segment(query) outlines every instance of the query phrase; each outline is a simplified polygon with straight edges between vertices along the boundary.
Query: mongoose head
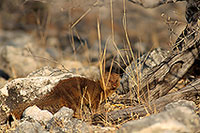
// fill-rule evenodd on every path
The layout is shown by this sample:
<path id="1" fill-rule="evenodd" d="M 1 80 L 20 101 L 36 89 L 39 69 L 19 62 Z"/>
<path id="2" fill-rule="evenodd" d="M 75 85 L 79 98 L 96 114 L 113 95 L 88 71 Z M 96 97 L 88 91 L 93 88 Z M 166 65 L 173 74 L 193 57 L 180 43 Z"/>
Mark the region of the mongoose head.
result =
<path id="1" fill-rule="evenodd" d="M 107 73 L 109 72 L 106 73 L 101 77 L 100 84 L 101 87 L 104 91 L 106 95 L 106 96 L 110 96 L 115 90 L 116 92 L 116 90 L 120 85 L 120 78 L 119 74 L 113 73 Z"/>

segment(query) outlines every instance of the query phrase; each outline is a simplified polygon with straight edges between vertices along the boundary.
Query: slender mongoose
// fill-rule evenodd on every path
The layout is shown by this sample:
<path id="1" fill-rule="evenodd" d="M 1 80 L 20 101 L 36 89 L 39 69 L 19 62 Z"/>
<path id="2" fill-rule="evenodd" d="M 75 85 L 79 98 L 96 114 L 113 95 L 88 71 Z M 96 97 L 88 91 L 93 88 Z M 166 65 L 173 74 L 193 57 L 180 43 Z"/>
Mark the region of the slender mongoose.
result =
<path id="1" fill-rule="evenodd" d="M 60 81 L 53 89 L 52 91 L 42 97 L 43 98 L 33 100 L 29 103 L 25 103 L 20 105 L 15 109 L 10 112 L 16 117 L 14 118 L 20 119 L 24 110 L 28 107 L 31 106 L 35 105 L 44 110 L 45 109 L 49 111 L 54 114 L 55 113 L 62 107 L 65 106 L 70 108 L 74 110 L 74 116 L 78 118 L 82 118 L 83 113 L 85 112 L 85 108 L 89 109 L 91 113 L 95 113 L 97 110 L 101 102 L 103 101 L 109 96 L 119 87 L 120 83 L 120 77 L 118 74 L 114 73 L 111 74 L 107 73 L 105 74 L 104 74 L 102 79 L 95 81 L 86 78 L 80 77 L 74 77 Z"/>

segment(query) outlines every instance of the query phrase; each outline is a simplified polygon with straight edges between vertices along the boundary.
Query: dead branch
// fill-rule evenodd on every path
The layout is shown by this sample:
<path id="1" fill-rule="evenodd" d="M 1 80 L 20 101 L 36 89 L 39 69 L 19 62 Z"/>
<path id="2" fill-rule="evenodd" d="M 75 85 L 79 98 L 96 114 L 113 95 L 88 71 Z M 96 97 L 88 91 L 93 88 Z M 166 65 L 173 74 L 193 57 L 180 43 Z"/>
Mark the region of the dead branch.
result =
<path id="1" fill-rule="evenodd" d="M 171 52 L 166 59 L 157 66 L 152 69 L 152 70 L 147 72 L 140 80 L 139 87 L 139 94 L 136 95 L 139 96 L 141 100 L 150 101 L 151 101 L 167 94 L 177 83 L 187 72 L 191 67 L 195 61 L 199 54 L 200 46 L 200 30 L 198 24 L 195 24 L 195 26 L 188 26 L 185 30 L 191 29 L 189 30 L 191 31 L 186 33 L 188 33 L 182 42 L 182 43 L 178 44 L 177 43 L 178 47 L 182 47 L 181 50 L 172 50 Z M 135 89 L 138 89 L 136 85 L 132 87 Z M 133 94 L 129 94 L 130 97 Z"/>
<path id="2" fill-rule="evenodd" d="M 192 83 L 181 89 L 180 91 L 166 95 L 155 100 L 150 102 L 148 105 L 139 105 L 134 107 L 130 107 L 125 109 L 109 112 L 110 113 L 95 114 L 93 118 L 93 123 L 96 124 L 101 124 L 105 125 L 106 123 L 119 124 L 119 123 L 129 119 L 135 119 L 137 118 L 146 116 L 148 114 L 152 114 L 157 113 L 162 111 L 166 105 L 172 102 L 175 102 L 179 100 L 190 100 L 194 101 L 196 100 L 196 96 L 198 96 L 200 92 L 200 78 Z"/>
<path id="3" fill-rule="evenodd" d="M 187 34 L 180 43 L 174 45 L 182 49 L 174 48 L 166 59 L 159 65 L 155 67 L 150 71 L 141 79 L 140 86 L 140 95 L 141 101 L 145 101 L 146 104 L 128 108 L 116 111 L 108 112 L 110 113 L 95 114 L 93 118 L 93 123 L 95 124 L 99 123 L 104 124 L 108 123 L 117 124 L 125 120 L 138 118 L 144 116 L 148 114 L 153 114 L 153 113 L 162 111 L 167 104 L 173 102 L 184 99 L 195 100 L 195 96 L 200 93 L 200 78 L 186 87 L 175 93 L 167 94 L 177 83 L 188 71 L 194 63 L 198 56 L 200 52 L 200 31 L 198 23 L 193 23 L 187 26 L 185 30 L 187 30 Z M 132 94 L 128 93 L 126 97 L 130 99 Z"/>
<path id="4" fill-rule="evenodd" d="M 131 2 L 135 4 L 137 4 L 146 8 L 154 8 L 164 4 L 171 3 L 175 3 L 179 1 L 187 1 L 185 0 L 128 0 Z"/>

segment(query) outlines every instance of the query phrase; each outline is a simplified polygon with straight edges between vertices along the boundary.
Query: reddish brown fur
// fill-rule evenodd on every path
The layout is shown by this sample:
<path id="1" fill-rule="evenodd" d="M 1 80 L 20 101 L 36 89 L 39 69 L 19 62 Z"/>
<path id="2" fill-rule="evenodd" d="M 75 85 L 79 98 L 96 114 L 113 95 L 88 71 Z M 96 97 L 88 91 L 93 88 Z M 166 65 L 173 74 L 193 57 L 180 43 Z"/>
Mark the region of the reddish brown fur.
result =
<path id="1" fill-rule="evenodd" d="M 87 111 L 83 109 L 88 107 L 91 112 L 91 113 L 95 113 L 97 110 L 100 104 L 100 102 L 104 100 L 115 91 L 118 86 L 119 88 L 119 75 L 114 73 L 110 75 L 108 74 L 103 75 L 104 79 L 104 80 L 100 80 L 96 82 L 95 81 L 80 77 L 75 77 L 67 79 L 61 81 L 54 87 L 52 91 L 40 99 L 35 100 L 30 103 L 26 103 L 22 105 L 19 105 L 17 109 L 13 110 L 12 113 L 19 120 L 22 115 L 23 111 L 29 106 L 36 105 L 41 109 L 45 109 L 50 111 L 53 114 L 57 112 L 61 107 L 66 106 L 74 110 L 74 116 L 78 118 L 81 118 L 82 114 L 82 112 Z M 103 83 L 105 80 L 105 85 L 104 87 Z"/>

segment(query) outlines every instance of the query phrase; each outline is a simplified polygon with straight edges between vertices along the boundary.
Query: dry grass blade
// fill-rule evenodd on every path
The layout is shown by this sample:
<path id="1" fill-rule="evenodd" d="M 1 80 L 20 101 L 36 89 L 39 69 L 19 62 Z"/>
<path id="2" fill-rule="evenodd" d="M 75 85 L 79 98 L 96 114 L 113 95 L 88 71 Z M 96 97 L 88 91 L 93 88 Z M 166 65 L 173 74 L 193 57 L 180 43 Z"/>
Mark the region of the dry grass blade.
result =
<path id="1" fill-rule="evenodd" d="M 144 105 L 138 105 L 134 107 L 131 107 L 120 110 L 112 111 L 107 114 L 107 123 L 119 124 L 125 120 L 133 119 L 137 119 L 148 115 L 147 110 L 151 114 L 162 111 L 166 105 L 172 102 L 185 99 L 185 100 L 189 98 L 189 100 L 196 100 L 196 94 L 197 96 L 200 92 L 200 79 L 198 79 L 181 90 L 177 92 L 169 94 L 165 96 L 159 98 L 151 102 L 149 106 L 154 107 L 154 110 L 150 109 L 148 106 Z M 105 123 L 105 114 L 95 114 L 93 118 L 93 123 L 96 124 L 103 124 Z M 119 118 L 123 121 L 118 121 L 118 117 Z M 104 122 L 102 122 L 103 120 Z"/>
<path id="2" fill-rule="evenodd" d="M 139 116 L 144 116 L 148 114 L 149 113 L 151 114 L 156 112 L 161 111 L 166 104 L 177 100 L 183 99 L 188 95 L 183 91 L 177 92 L 177 95 L 174 94 L 166 95 L 177 83 L 187 72 L 191 67 L 195 61 L 196 57 L 197 59 L 199 54 L 200 48 L 200 35 L 199 28 L 198 24 L 194 25 L 189 25 L 192 30 L 192 36 L 191 38 L 191 34 L 186 35 L 187 40 L 183 42 L 182 48 L 183 47 L 182 51 L 177 52 L 172 50 L 170 55 L 159 65 L 155 67 L 150 71 L 143 76 L 140 80 L 139 96 L 142 101 L 143 105 L 139 105 L 135 107 L 131 107 L 126 109 L 116 111 L 112 111 L 107 115 L 105 120 L 105 114 L 96 114 L 93 119 L 93 123 L 97 123 L 103 119 L 103 121 L 107 120 L 109 124 L 110 123 L 119 123 L 118 118 L 122 119 L 120 120 L 125 120 L 130 118 L 131 114 L 139 114 Z M 198 94 L 199 84 L 199 80 L 192 84 L 196 85 L 195 86 L 195 89 L 192 87 L 191 93 L 195 90 L 195 94 Z M 126 95 L 127 99 L 131 95 L 130 93 Z M 191 88 L 191 86 L 188 87 Z M 149 103 L 147 104 L 144 103 Z"/>

